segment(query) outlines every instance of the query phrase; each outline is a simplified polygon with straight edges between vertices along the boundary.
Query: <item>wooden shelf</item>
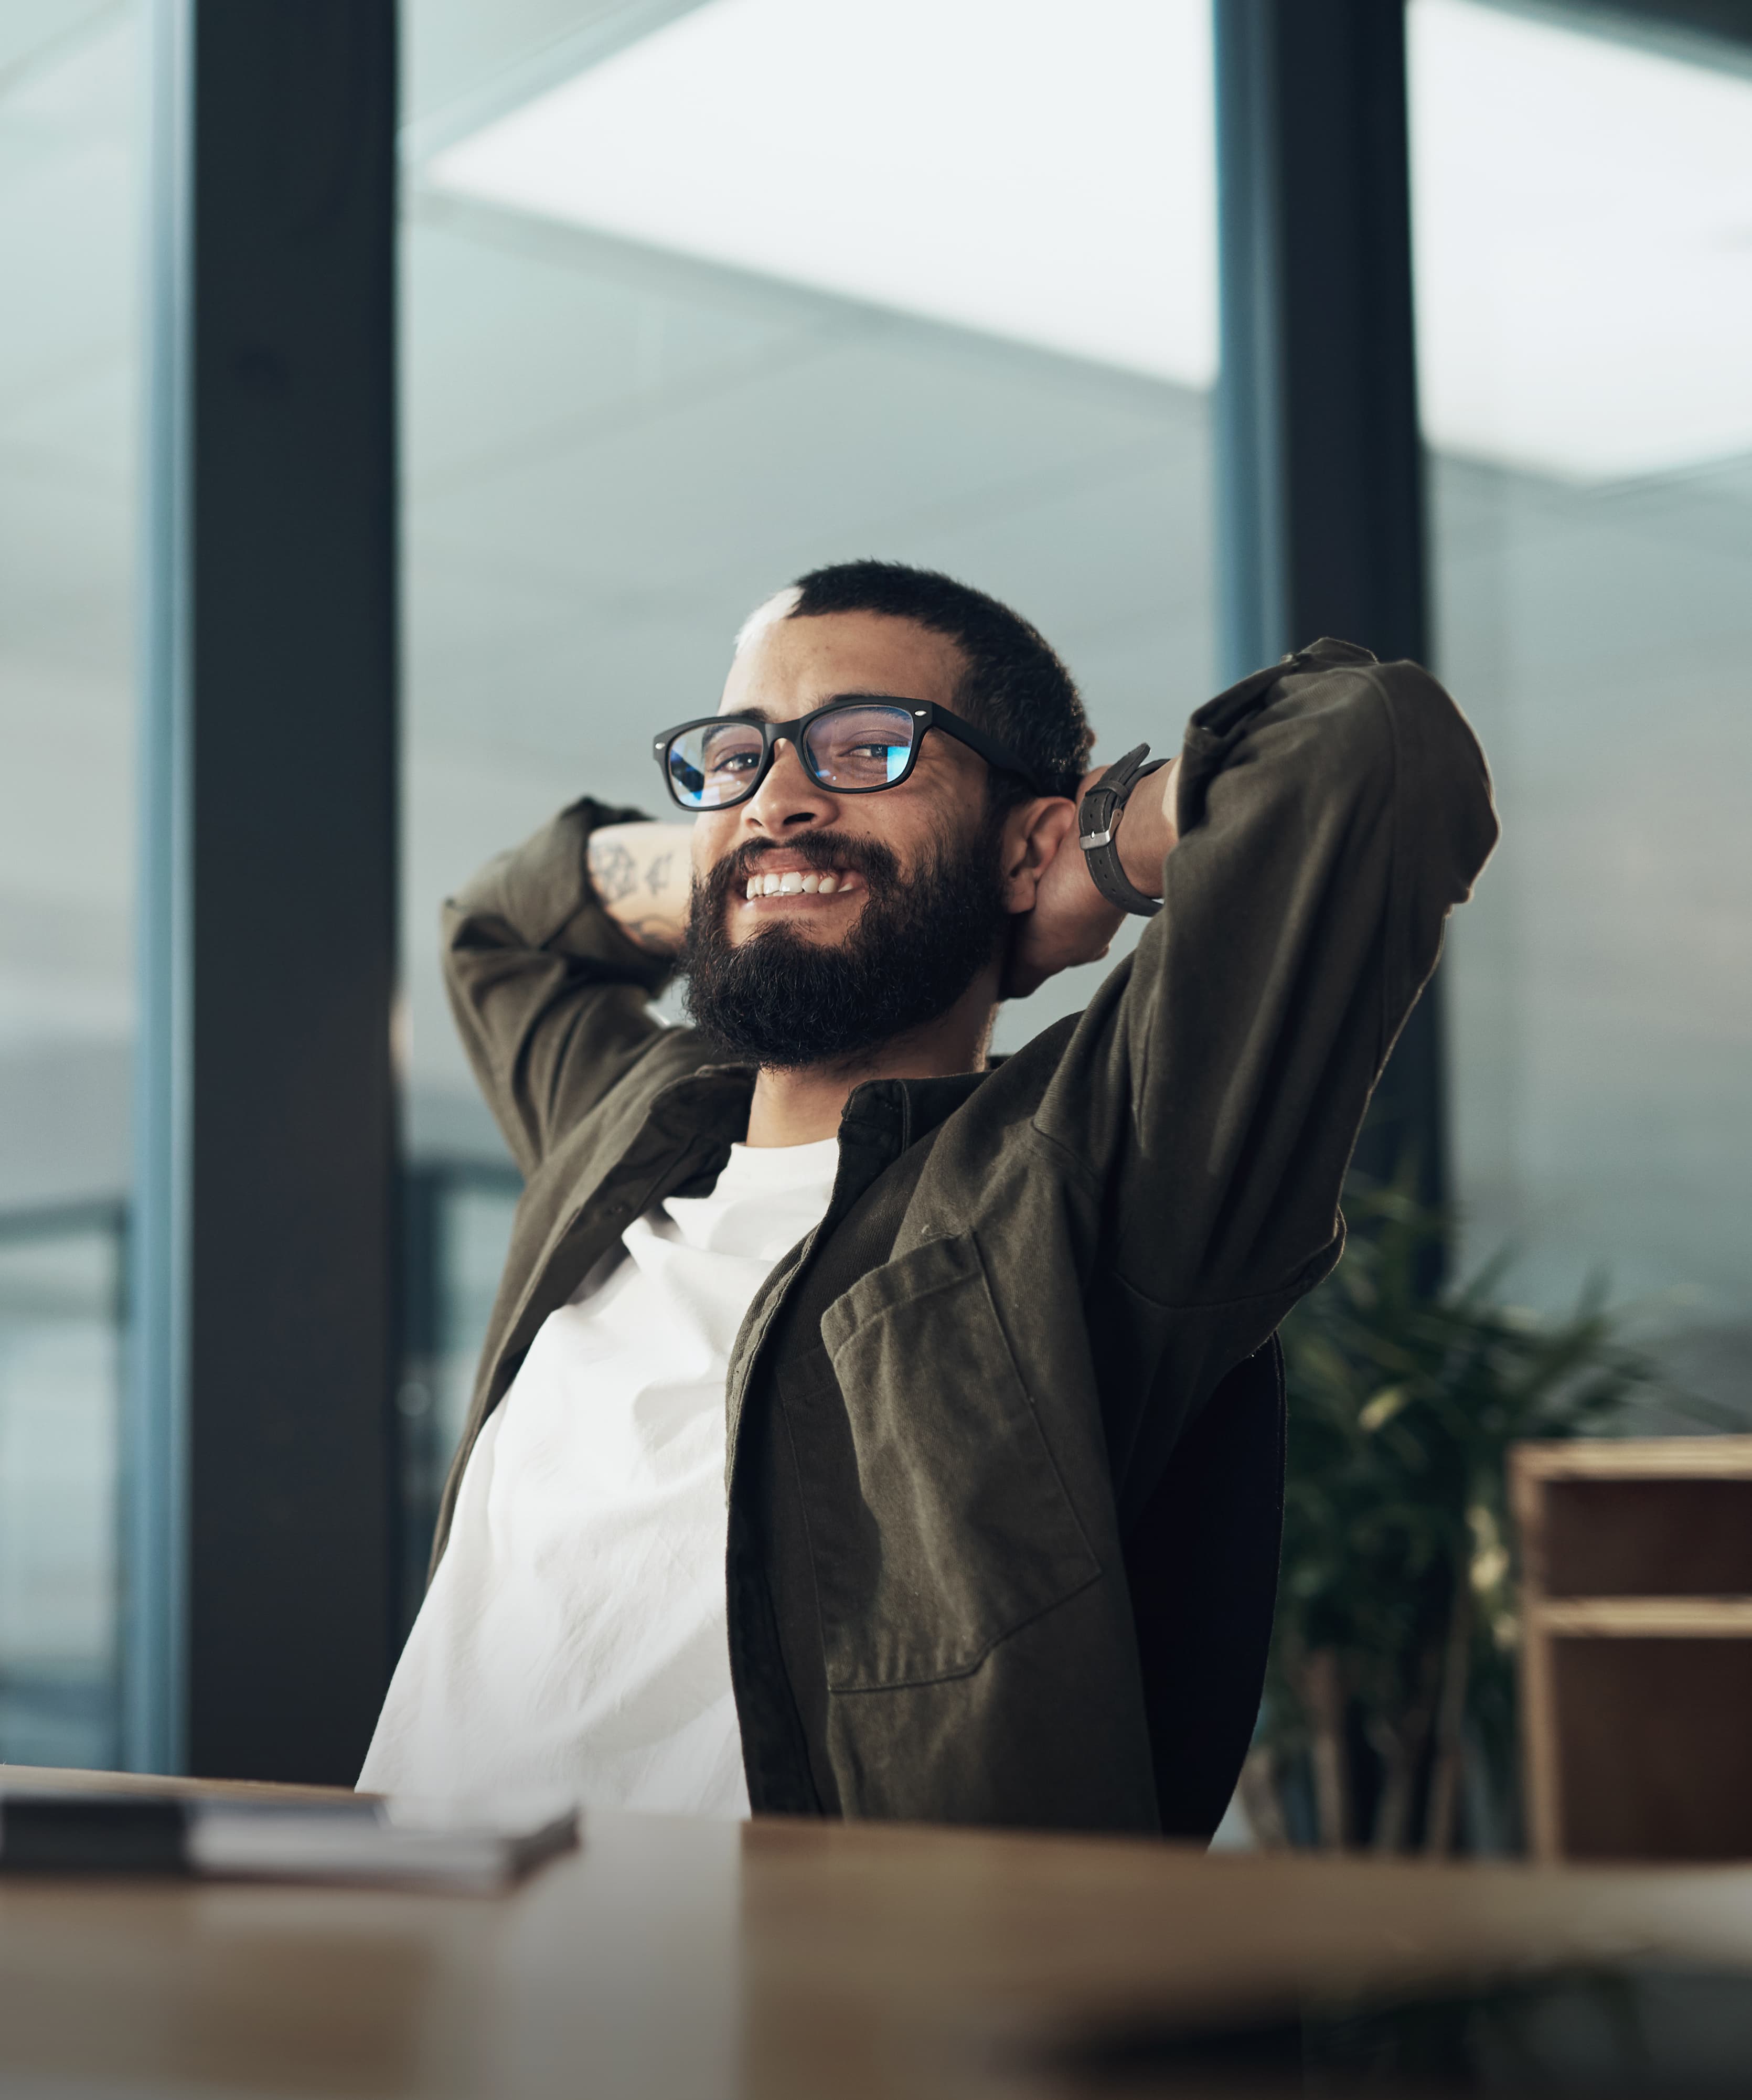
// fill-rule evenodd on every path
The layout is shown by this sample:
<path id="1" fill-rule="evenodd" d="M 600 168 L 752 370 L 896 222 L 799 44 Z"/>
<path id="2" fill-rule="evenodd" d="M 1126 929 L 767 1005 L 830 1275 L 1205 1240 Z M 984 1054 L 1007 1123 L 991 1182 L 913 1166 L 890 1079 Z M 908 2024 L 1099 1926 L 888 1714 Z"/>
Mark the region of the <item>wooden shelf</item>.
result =
<path id="1" fill-rule="evenodd" d="M 1514 1461 L 1517 1474 L 1529 1480 L 1684 1480 L 1752 1479 L 1752 1435 L 1710 1435 L 1653 1439 L 1573 1440 L 1547 1443 L 1532 1442 L 1516 1446 Z"/>
<path id="2" fill-rule="evenodd" d="M 1529 1836 L 1539 1859 L 1752 1859 L 1752 1435 L 1522 1445 L 1511 1454 L 1510 1489 L 1520 1550 L 1524 1638 L 1521 1643 L 1522 1722 Z"/>
<path id="3" fill-rule="evenodd" d="M 1554 1637 L 1723 1639 L 1752 1638 L 1752 1596 L 1631 1596 L 1547 1599 L 1532 1606 L 1532 1616 L 1542 1632 Z"/>

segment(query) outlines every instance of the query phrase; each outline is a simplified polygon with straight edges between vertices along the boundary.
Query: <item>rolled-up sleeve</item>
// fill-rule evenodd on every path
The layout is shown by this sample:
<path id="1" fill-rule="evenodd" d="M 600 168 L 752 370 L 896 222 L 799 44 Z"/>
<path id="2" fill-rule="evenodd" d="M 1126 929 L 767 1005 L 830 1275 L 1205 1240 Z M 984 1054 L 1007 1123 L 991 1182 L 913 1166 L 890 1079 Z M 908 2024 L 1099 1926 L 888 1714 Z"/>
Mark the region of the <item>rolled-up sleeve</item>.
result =
<path id="1" fill-rule="evenodd" d="M 585 849 L 591 832 L 607 825 L 647 820 L 638 810 L 611 809 L 586 799 L 569 806 L 520 847 L 493 860 L 443 908 L 444 979 L 457 1024 L 479 1083 L 518 1162 L 526 1174 L 537 1167 L 555 1140 L 598 1103 L 664 1032 L 649 1006 L 669 977 L 670 964 L 637 946 L 598 900 L 588 875 Z"/>

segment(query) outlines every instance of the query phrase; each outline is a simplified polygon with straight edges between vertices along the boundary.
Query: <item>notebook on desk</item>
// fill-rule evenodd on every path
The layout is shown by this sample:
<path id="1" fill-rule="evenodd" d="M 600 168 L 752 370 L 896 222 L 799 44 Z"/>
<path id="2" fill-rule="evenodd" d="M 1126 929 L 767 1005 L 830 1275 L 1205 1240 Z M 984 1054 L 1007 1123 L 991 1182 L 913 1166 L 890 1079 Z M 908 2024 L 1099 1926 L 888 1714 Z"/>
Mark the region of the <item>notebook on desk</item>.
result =
<path id="1" fill-rule="evenodd" d="M 368 1796 L 284 1802 L 177 1793 L 90 1792 L 0 1787 L 0 1873 L 186 1875 L 215 1878 L 420 1886 L 480 1890 L 500 1888 L 579 1840 L 576 1804 L 561 1797 L 528 1797 L 496 1802 L 430 1802 Z"/>

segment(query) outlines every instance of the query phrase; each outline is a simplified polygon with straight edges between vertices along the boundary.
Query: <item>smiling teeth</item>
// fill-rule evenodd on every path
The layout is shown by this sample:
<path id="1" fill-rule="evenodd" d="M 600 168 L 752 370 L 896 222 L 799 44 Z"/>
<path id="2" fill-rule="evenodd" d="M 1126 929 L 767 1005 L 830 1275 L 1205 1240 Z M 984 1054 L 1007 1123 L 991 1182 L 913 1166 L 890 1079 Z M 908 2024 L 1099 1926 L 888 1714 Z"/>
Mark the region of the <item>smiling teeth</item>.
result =
<path id="1" fill-rule="evenodd" d="M 794 895 L 801 893 L 829 895 L 836 893 L 841 886 L 841 879 L 832 873 L 798 872 L 793 871 L 782 875 L 770 872 L 747 878 L 746 897 L 751 901 L 764 895 Z"/>

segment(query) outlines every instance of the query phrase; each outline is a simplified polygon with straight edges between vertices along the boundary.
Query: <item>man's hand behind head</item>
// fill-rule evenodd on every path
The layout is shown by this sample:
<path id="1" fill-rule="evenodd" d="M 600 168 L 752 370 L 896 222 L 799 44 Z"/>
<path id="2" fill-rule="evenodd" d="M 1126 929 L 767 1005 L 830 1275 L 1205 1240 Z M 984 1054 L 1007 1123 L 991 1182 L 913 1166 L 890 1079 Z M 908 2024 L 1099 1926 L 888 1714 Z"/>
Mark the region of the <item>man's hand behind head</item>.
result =
<path id="1" fill-rule="evenodd" d="M 1090 876 L 1079 842 L 1075 806 L 1066 804 L 1066 818 L 1053 819 L 1059 834 L 1056 849 L 1039 880 L 1034 909 L 1017 919 L 1001 990 L 1005 997 L 1024 997 L 1063 969 L 1105 957 L 1126 915 L 1103 898 Z M 1181 762 L 1178 759 L 1141 783 L 1127 805 L 1119 829 L 1122 864 L 1134 885 L 1150 894 L 1160 893 L 1163 862 L 1178 840 L 1172 817 Z M 1084 777 L 1078 799 L 1099 779 L 1102 768 L 1096 768 Z"/>

